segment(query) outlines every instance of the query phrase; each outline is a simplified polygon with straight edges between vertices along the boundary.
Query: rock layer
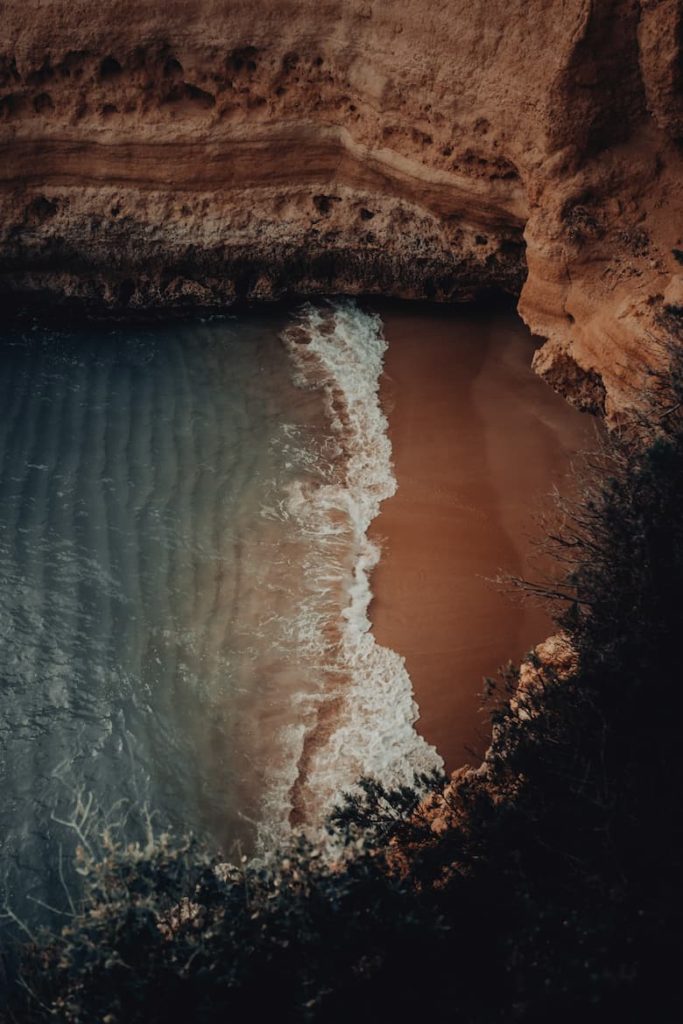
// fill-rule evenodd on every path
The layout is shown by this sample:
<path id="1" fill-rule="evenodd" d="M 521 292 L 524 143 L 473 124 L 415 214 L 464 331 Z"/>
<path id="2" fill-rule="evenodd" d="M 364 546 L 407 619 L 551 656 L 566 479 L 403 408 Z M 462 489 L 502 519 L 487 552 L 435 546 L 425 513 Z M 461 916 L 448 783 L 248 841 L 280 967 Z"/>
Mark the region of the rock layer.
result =
<path id="1" fill-rule="evenodd" d="M 321 291 L 368 292 L 447 299 L 469 298 L 494 287 L 520 296 L 520 311 L 532 330 L 547 340 L 536 357 L 537 370 L 577 403 L 616 416 L 636 400 L 667 308 L 683 306 L 677 251 L 683 250 L 681 0 L 391 0 L 237 0 L 229 5 L 212 0 L 115 0 L 111 3 L 6 0 L 0 49 L 0 287 L 7 296 L 70 299 L 110 308 L 224 304 L 235 299 Z"/>

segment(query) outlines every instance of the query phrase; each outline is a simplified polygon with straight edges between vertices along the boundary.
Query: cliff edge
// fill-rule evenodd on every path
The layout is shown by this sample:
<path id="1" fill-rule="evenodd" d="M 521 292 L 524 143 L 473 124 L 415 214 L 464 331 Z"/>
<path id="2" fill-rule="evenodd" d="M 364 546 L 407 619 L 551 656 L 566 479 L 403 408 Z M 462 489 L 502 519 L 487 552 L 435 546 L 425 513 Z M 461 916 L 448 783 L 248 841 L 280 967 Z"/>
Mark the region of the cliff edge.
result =
<path id="1" fill-rule="evenodd" d="M 114 309 L 223 304 L 235 299 L 339 291 L 464 300 L 495 287 L 519 297 L 520 314 L 545 343 L 536 356 L 536 369 L 579 406 L 605 412 L 613 421 L 637 399 L 668 309 L 683 307 L 682 0 L 406 0 L 234 0 L 112 1 L 6 0 L 0 47 L 0 293 L 21 301 L 49 298 Z"/>

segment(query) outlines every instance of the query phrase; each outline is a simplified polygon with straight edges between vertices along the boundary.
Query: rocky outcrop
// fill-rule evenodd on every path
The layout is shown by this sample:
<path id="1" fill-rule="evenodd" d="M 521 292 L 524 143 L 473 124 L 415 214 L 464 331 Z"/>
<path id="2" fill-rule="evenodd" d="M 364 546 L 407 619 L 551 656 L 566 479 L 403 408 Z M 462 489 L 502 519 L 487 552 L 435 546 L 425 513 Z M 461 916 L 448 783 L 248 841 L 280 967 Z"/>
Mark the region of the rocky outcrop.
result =
<path id="1" fill-rule="evenodd" d="M 636 400 L 666 305 L 678 304 L 682 225 L 681 0 L 448 0 L 277 0 L 132 2 L 6 0 L 0 62 L 0 287 L 7 297 L 70 299 L 110 308 L 223 304 L 234 300 L 323 291 L 368 292 L 447 299 L 470 298 L 493 287 L 520 296 L 520 311 L 533 331 L 547 340 L 536 357 L 537 370 L 579 404 L 616 415 Z"/>
<path id="2" fill-rule="evenodd" d="M 492 741 L 480 766 L 475 768 L 465 765 L 454 771 L 442 789 L 438 788 L 426 796 L 419 806 L 415 822 L 429 835 L 439 836 L 451 830 L 466 827 L 471 813 L 470 797 L 473 791 L 482 791 L 494 803 L 515 798 L 524 782 L 523 778 L 516 780 L 511 790 L 508 785 L 503 793 L 497 780 L 501 762 L 505 763 L 510 754 L 510 746 L 515 730 L 527 728 L 525 724 L 536 717 L 543 708 L 544 693 L 548 686 L 559 686 L 571 679 L 578 666 L 578 658 L 567 633 L 560 632 L 548 638 L 536 647 L 520 664 L 518 684 L 508 703 L 508 718 L 503 725 L 493 724 Z M 399 845 L 400 858 L 396 863 L 400 870 L 407 871 L 410 862 L 409 851 L 401 850 Z"/>

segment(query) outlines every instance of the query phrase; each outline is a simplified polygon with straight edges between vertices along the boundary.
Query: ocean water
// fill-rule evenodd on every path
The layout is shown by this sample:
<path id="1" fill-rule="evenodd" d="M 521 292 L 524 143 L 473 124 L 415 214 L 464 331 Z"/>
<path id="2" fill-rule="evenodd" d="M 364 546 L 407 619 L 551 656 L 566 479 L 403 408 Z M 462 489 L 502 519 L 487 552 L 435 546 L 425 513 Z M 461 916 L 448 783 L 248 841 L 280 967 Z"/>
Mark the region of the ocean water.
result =
<path id="1" fill-rule="evenodd" d="M 227 857 L 273 848 L 294 826 L 317 830 L 334 801 L 365 772 L 399 783 L 440 764 L 440 757 L 414 730 L 417 711 L 402 657 L 376 643 L 368 627 L 369 575 L 380 554 L 365 532 L 396 484 L 378 388 L 385 346 L 380 319 L 348 302 L 147 328 L 89 327 L 77 330 L 17 329 L 1 335 L 0 474 L 0 878 L 12 906 L 24 915 L 63 900 L 61 877 L 77 840 L 65 824 L 78 801 L 116 819 L 146 807 L 161 827 L 198 833 Z"/>

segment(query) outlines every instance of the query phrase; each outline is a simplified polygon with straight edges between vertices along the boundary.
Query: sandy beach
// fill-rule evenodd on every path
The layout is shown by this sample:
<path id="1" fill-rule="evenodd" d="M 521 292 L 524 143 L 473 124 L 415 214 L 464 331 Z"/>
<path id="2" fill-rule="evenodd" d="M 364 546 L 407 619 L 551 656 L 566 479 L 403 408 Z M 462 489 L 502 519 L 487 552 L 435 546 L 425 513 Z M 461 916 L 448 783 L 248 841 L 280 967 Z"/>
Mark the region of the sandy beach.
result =
<path id="1" fill-rule="evenodd" d="M 372 303 L 383 317 L 388 345 L 380 396 L 388 419 L 398 490 L 384 505 L 370 532 L 383 546 L 383 556 L 373 576 L 372 624 L 377 641 L 404 655 L 420 711 L 418 730 L 443 755 L 448 769 L 476 761 L 488 743 L 488 718 L 480 709 L 484 676 L 495 676 L 500 666 L 519 657 L 553 630 L 545 610 L 506 593 L 489 581 L 500 571 L 536 576 L 542 560 L 536 544 L 541 532 L 536 518 L 554 485 L 565 486 L 573 454 L 590 446 L 595 436 L 594 420 L 573 410 L 530 371 L 535 342 L 516 315 L 483 313 L 404 303 Z"/>

